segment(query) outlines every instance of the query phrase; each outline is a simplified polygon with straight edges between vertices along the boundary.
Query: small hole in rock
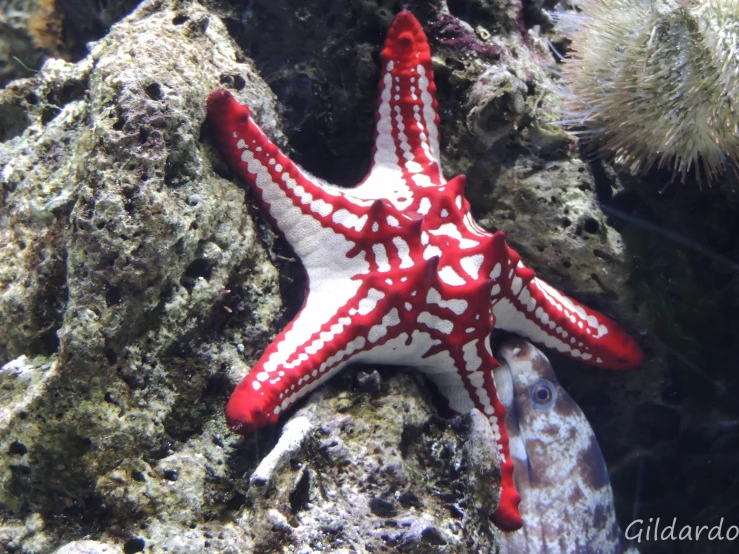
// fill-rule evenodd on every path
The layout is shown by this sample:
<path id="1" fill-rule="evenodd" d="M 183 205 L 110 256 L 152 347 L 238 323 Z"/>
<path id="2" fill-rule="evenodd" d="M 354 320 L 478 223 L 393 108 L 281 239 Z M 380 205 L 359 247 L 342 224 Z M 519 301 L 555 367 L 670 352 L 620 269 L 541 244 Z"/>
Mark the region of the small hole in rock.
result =
<path id="1" fill-rule="evenodd" d="M 246 80 L 240 75 L 234 75 L 233 78 L 233 84 L 234 88 L 238 91 L 240 91 L 245 88 L 246 84 Z"/>
<path id="2" fill-rule="evenodd" d="M 43 125 L 47 124 L 55 118 L 61 111 L 57 106 L 46 106 L 42 111 L 41 116 L 41 120 Z"/>
<path id="3" fill-rule="evenodd" d="M 146 94 L 153 100 L 161 100 L 163 97 L 163 92 L 160 85 L 157 83 L 153 83 L 146 86 L 145 89 Z"/>
<path id="4" fill-rule="evenodd" d="M 597 233 L 599 229 L 599 225 L 597 221 L 596 220 L 592 218 L 588 218 L 584 223 L 584 227 L 585 231 L 592 234 Z"/>
<path id="5" fill-rule="evenodd" d="M 107 291 L 105 295 L 106 301 L 107 306 L 116 305 L 121 302 L 121 291 L 119 287 L 110 286 Z"/>
<path id="6" fill-rule="evenodd" d="M 124 554 L 134 554 L 138 552 L 142 552 L 145 547 L 145 541 L 140 538 L 133 538 L 124 543 Z"/>
<path id="7" fill-rule="evenodd" d="M 8 452 L 12 455 L 25 455 L 27 452 L 27 447 L 22 443 L 18 441 L 14 441 L 10 446 Z"/>
<path id="8" fill-rule="evenodd" d="M 181 284 L 190 290 L 191 290 L 196 280 L 201 277 L 208 281 L 211 277 L 212 269 L 212 262 L 201 258 L 198 258 L 191 263 L 186 270 L 184 275 L 181 279 Z"/>

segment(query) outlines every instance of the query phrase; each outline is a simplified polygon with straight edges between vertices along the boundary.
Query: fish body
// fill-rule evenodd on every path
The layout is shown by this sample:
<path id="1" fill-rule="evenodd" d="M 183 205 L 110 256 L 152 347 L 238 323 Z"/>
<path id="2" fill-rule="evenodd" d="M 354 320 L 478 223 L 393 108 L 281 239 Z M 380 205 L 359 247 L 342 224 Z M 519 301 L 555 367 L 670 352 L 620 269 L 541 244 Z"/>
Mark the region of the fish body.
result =
<path id="1" fill-rule="evenodd" d="M 520 508 L 524 524 L 519 531 L 501 533 L 502 554 L 638 554 L 637 550 L 626 541 L 616 521 L 613 495 L 605 462 L 593 431 L 583 412 L 557 381 L 550 363 L 544 354 L 523 339 L 512 339 L 504 344 L 496 358 L 502 363 L 494 372 L 499 399 L 505 407 L 511 454 L 514 464 L 514 482 L 522 498 Z"/>

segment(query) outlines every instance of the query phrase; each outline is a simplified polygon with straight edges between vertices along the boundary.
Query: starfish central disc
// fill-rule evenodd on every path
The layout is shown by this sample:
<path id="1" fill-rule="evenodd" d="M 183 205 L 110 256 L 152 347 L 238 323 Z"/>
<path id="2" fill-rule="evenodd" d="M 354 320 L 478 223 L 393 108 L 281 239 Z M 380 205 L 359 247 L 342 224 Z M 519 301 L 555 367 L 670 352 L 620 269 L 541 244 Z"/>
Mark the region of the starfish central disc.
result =
<path id="1" fill-rule="evenodd" d="M 382 67 L 374 149 L 370 172 L 358 186 L 345 190 L 311 177 L 277 149 L 254 121 L 248 110 L 224 90 L 216 90 L 208 97 L 207 114 L 221 150 L 231 166 L 249 184 L 277 230 L 287 239 L 306 270 L 308 286 L 304 306 L 292 322 L 281 332 L 231 396 L 225 412 L 230 429 L 244 434 L 273 422 L 294 403 L 349 364 L 356 361 L 415 366 L 433 381 L 455 411 L 466 414 L 475 406 L 489 418 L 502 459 L 501 501 L 493 520 L 504 530 L 521 527 L 502 406 L 496 395 L 492 369 L 497 366 L 489 347 L 489 336 L 495 327 L 512 331 L 590 365 L 627 370 L 642 363 L 638 345 L 610 319 L 577 303 L 541 280 L 520 262 L 518 254 L 507 246 L 503 232 L 492 234 L 475 224 L 464 196 L 464 175 L 447 181 L 441 173 L 437 103 L 428 42 L 419 22 L 407 11 L 396 16 L 381 54 Z"/>

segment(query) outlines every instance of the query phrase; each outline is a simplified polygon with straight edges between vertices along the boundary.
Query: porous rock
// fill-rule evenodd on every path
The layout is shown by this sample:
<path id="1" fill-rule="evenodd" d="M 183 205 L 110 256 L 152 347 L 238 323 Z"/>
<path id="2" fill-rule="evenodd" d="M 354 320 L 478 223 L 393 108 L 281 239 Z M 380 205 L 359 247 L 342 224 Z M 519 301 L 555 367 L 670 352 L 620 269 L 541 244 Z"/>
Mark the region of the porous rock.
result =
<path id="1" fill-rule="evenodd" d="M 497 506 L 498 500 L 496 490 L 488 484 L 499 482 L 501 477 L 500 458 L 497 448 L 497 444 L 488 418 L 477 409 L 473 409 L 469 415 L 470 427 L 468 439 L 464 446 L 464 453 L 467 469 L 466 473 L 469 484 L 469 488 L 474 494 L 472 500 L 475 508 L 485 513 L 492 513 Z"/>
<path id="2" fill-rule="evenodd" d="M 293 416 L 293 421 L 307 421 L 311 430 L 304 437 L 299 451 L 293 450 L 292 460 L 269 475 L 269 485 L 250 492 L 253 510 L 244 514 L 244 522 L 252 531 L 258 544 L 272 544 L 276 552 L 289 545 L 299 552 L 323 551 L 336 552 L 495 552 L 496 540 L 487 518 L 497 504 L 500 473 L 495 442 L 487 420 L 487 436 L 477 419 L 442 420 L 437 417 L 413 375 L 387 370 L 379 393 L 354 393 L 341 387 L 349 377 L 314 393 L 307 405 Z M 492 455 L 482 461 L 478 455 L 484 451 Z M 479 498 L 489 498 L 490 502 L 482 506 Z"/>
<path id="3" fill-rule="evenodd" d="M 4 400 L 0 425 L 0 502 L 4 515 L 21 521 L 38 512 L 45 523 L 72 519 L 67 535 L 86 534 L 86 525 L 123 515 L 154 513 L 162 506 L 156 494 L 168 495 L 169 472 L 191 473 L 200 479 L 200 495 L 186 489 L 167 504 L 174 511 L 205 496 L 205 506 L 222 505 L 204 486 L 204 453 L 174 452 L 169 446 L 182 444 L 211 418 L 216 422 L 207 437 L 226 433 L 221 414 L 224 396 L 266 343 L 281 309 L 278 276 L 262 240 L 250 215 L 244 191 L 221 176 L 220 160 L 200 137 L 203 130 L 205 97 L 222 82 L 234 83 L 278 142 L 274 98 L 249 63 L 240 61 L 222 23 L 195 2 L 144 2 L 134 14 L 119 24 L 77 65 L 50 59 L 36 77 L 13 82 L 0 93 L 0 108 L 10 123 L 0 150 L 0 222 L 0 355 Z M 148 472 L 156 477 L 139 497 L 135 486 L 149 482 Z M 125 493 L 110 485 L 123 480 L 130 485 Z M 203 514 L 187 508 L 183 520 Z"/>

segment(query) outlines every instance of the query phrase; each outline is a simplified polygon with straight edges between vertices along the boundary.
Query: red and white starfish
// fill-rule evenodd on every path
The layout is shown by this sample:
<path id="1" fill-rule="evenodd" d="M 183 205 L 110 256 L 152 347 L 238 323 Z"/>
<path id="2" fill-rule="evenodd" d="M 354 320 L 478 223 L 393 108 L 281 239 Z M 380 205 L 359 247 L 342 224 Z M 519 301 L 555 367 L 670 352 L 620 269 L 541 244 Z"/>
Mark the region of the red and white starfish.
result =
<path id="1" fill-rule="evenodd" d="M 382 72 L 373 159 L 369 175 L 351 190 L 336 187 L 306 173 L 278 150 L 253 120 L 248 109 L 223 90 L 214 91 L 207 100 L 208 117 L 225 158 L 256 194 L 274 225 L 295 250 L 307 273 L 308 289 L 302 309 L 291 323 L 281 332 L 232 395 L 225 410 L 230 429 L 243 434 L 272 423 L 293 404 L 350 363 L 359 361 L 417 367 L 430 378 L 457 412 L 468 413 L 474 406 L 488 416 L 503 460 L 500 505 L 493 518 L 500 527 L 511 530 L 521 526 L 502 407 L 496 395 L 492 369 L 498 365 L 490 350 L 489 337 L 494 328 L 512 331 L 587 364 L 615 369 L 631 369 L 641 364 L 642 354 L 636 343 L 611 320 L 569 298 L 541 280 L 520 262 L 520 256 L 506 245 L 503 232 L 492 234 L 475 224 L 464 196 L 464 175 L 447 181 L 441 173 L 437 107 L 429 44 L 419 22 L 408 12 L 399 13 L 391 26 L 381 55 Z"/>

